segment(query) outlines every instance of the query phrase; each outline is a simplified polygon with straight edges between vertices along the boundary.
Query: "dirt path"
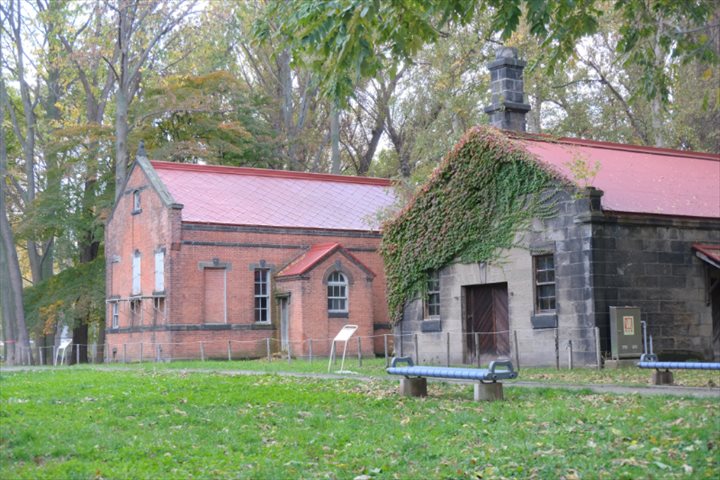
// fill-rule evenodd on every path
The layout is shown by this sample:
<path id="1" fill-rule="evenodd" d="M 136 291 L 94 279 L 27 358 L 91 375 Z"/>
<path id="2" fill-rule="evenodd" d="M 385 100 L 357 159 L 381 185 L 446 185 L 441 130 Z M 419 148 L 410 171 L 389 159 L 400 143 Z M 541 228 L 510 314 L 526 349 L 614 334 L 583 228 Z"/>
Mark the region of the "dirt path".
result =
<path id="1" fill-rule="evenodd" d="M 544 382 L 516 381 L 504 382 L 506 388 L 550 388 L 577 391 L 590 391 L 597 393 L 650 395 L 663 395 L 702 398 L 717 398 L 720 402 L 720 388 L 672 386 L 634 386 L 607 384 L 567 384 Z M 216 374 L 220 375 L 235 376 L 262 375 L 277 375 L 295 377 L 325 379 L 329 380 L 338 379 L 352 379 L 360 381 L 396 381 L 396 378 L 358 375 L 290 372 L 268 372 L 249 370 L 225 370 L 193 368 L 191 369 L 168 369 L 167 372 Z M 55 368 L 72 369 L 72 367 L 39 367 L 20 366 L 16 367 L 0 367 L 0 374 L 12 372 L 51 370 Z M 105 371 L 142 371 L 135 368 L 109 367 L 96 366 L 92 370 Z M 439 381 L 430 378 L 429 381 Z"/>

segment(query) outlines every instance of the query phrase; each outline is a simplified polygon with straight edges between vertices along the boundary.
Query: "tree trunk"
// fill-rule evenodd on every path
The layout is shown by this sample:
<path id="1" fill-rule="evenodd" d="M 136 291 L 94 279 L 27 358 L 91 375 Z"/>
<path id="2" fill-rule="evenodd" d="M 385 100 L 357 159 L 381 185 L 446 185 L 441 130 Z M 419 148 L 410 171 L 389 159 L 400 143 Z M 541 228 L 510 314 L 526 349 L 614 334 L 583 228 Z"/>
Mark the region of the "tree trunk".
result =
<path id="1" fill-rule="evenodd" d="M 7 215 L 6 194 L 5 190 L 7 162 L 6 146 L 4 136 L 4 130 L 0 127 L 0 252 L 0 301 L 2 305 L 3 320 L 6 330 L 4 328 L 5 342 L 9 351 L 6 360 L 10 365 L 23 362 L 29 350 L 29 339 L 25 322 L 22 291 L 23 286 L 19 263 L 14 241 L 14 236 Z"/>
<path id="2" fill-rule="evenodd" d="M 296 170 L 299 168 L 298 161 L 296 157 L 296 150 L 293 123 L 292 79 L 290 64 L 290 56 L 289 52 L 286 48 L 277 56 L 278 68 L 280 79 L 279 86 L 280 90 L 279 95 L 281 102 L 280 106 L 281 110 L 282 127 L 284 132 L 287 145 L 287 150 L 288 166 L 290 170 Z"/>
<path id="3" fill-rule="evenodd" d="M 128 124 L 128 100 L 127 95 L 122 86 L 119 86 L 116 96 L 116 123 L 115 127 L 116 139 L 116 153 L 115 184 L 116 188 L 115 197 L 116 199 L 120 197 L 127 172 L 127 165 L 128 157 L 127 148 Z"/>
<path id="4" fill-rule="evenodd" d="M 79 357 L 79 363 L 88 363 L 88 345 L 89 331 L 88 324 L 84 322 L 73 329 L 73 345 L 72 354 L 70 360 L 70 364 L 76 364 Z"/>
<path id="5" fill-rule="evenodd" d="M 340 139 L 340 128 L 339 121 L 340 111 L 336 102 L 334 100 L 331 107 L 330 124 L 331 154 L 331 173 L 336 174 L 341 174 L 340 151 L 339 145 Z"/>
<path id="6" fill-rule="evenodd" d="M 2 319 L 4 347 L 3 356 L 7 365 L 11 366 L 17 363 L 15 324 L 16 325 L 14 304 L 13 300 L 14 296 L 13 288 L 10 282 L 10 274 L 8 262 L 8 256 L 6 253 L 4 236 L 0 242 L 0 303 Z M 2 217 L 6 216 L 3 211 Z M 3 218 L 0 218 L 1 223 Z"/>

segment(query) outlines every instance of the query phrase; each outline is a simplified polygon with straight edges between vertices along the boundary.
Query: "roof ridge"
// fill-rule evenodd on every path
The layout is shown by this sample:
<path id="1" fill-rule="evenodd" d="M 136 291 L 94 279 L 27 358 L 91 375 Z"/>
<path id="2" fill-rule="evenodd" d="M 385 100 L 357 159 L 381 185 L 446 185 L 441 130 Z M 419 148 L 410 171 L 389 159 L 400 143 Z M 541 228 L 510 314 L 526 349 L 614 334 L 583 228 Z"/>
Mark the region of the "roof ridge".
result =
<path id="1" fill-rule="evenodd" d="M 393 180 L 373 177 L 365 177 L 330 174 L 266 169 L 250 167 L 242 167 L 211 165 L 202 165 L 152 160 L 150 163 L 157 169 L 213 173 L 237 175 L 270 177 L 329 182 L 360 184 L 372 185 L 389 187 L 393 185 Z"/>
<path id="2" fill-rule="evenodd" d="M 641 152 L 657 154 L 657 155 L 694 158 L 720 162 L 720 154 L 716 154 L 704 152 L 699 152 L 687 150 L 680 150 L 650 146 L 636 145 L 613 142 L 594 140 L 566 137 L 557 137 L 547 134 L 516 132 L 502 132 L 514 139 L 538 142 L 571 145 L 584 146 L 634 152 Z"/>

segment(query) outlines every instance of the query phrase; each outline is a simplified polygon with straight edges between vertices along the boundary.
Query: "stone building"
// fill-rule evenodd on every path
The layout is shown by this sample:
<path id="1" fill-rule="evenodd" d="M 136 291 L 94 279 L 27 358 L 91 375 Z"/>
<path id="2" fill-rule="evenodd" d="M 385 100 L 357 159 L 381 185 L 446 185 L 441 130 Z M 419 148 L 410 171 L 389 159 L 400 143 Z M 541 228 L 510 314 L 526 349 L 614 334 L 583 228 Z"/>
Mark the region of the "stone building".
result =
<path id="1" fill-rule="evenodd" d="M 384 300 L 385 280 L 382 261 L 377 251 L 381 236 L 375 225 L 378 212 L 394 203 L 394 196 L 388 180 L 281 171 L 157 162 L 138 156 L 107 223 L 105 244 L 107 268 L 107 354 L 111 359 L 227 357 L 229 348 L 234 357 L 263 357 L 269 344 L 274 352 L 291 350 L 292 355 L 327 354 L 328 342 L 345 324 L 357 324 L 359 336 L 368 337 L 389 333 L 387 306 Z M 361 346 L 364 354 L 374 354 L 374 344 L 366 337 Z M 382 348 L 382 337 L 376 337 L 377 348 Z"/>
<path id="2" fill-rule="evenodd" d="M 552 196 L 553 215 L 535 219 L 530 227 L 516 233 L 515 246 L 498 253 L 496 262 L 465 263 L 458 258 L 430 273 L 426 291 L 407 303 L 396 329 L 404 353 L 418 351 L 421 362 L 466 363 L 498 356 L 521 357 L 523 365 L 553 365 L 556 361 L 556 336 L 574 339 L 575 363 L 594 364 L 598 353 L 610 356 L 610 306 L 638 306 L 659 355 L 720 360 L 720 155 L 509 132 L 504 134 L 513 147 L 525 151 L 540 166 L 556 174 L 558 191 Z M 504 49 L 492 65 L 493 106 L 486 108 L 495 128 L 524 131 L 528 105 L 523 103 L 522 71 L 524 64 L 512 49 Z M 520 340 L 515 343 L 515 333 L 520 331 Z M 562 362 L 567 357 L 562 345 Z"/>

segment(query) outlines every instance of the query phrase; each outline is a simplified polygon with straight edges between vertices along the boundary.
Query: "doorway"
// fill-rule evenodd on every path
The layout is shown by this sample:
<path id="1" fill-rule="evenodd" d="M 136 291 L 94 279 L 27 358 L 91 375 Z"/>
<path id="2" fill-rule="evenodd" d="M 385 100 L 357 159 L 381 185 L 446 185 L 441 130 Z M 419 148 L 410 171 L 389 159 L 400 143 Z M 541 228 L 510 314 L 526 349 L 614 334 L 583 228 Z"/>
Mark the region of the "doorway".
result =
<path id="1" fill-rule="evenodd" d="M 289 342 L 289 310 L 290 296 L 283 296 L 278 298 L 278 305 L 280 320 L 280 341 L 281 351 L 287 351 Z"/>
<path id="2" fill-rule="evenodd" d="M 464 321 L 465 349 L 464 357 L 465 363 L 474 363 L 491 361 L 501 356 L 510 356 L 508 301 L 508 292 L 507 283 L 497 283 L 499 284 L 475 285 L 465 287 L 465 317 Z"/>

